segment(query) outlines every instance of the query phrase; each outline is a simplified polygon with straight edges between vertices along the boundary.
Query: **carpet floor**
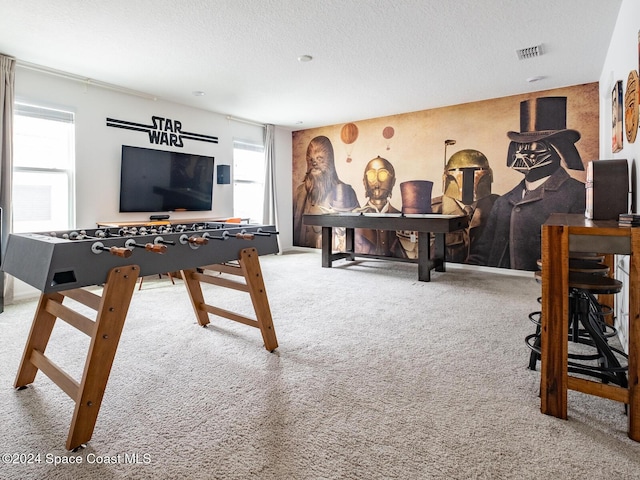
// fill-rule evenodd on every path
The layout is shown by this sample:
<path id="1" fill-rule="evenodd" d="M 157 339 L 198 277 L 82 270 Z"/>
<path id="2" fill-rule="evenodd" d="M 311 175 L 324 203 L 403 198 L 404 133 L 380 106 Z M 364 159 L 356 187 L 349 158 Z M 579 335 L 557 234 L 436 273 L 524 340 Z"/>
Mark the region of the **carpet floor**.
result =
<path id="1" fill-rule="evenodd" d="M 539 286 L 532 277 L 450 266 L 446 273 L 434 272 L 430 283 L 417 281 L 417 265 L 382 261 L 337 262 L 333 269 L 321 268 L 319 250 L 294 249 L 282 255 L 260 257 L 279 347 L 273 354 L 264 350 L 259 330 L 212 315 L 208 328 L 199 327 L 182 282 L 148 277 L 133 298 L 93 436 L 84 449 L 71 453 L 64 448 L 74 403 L 41 372 L 25 390 L 14 390 L 13 384 L 37 302 L 27 301 L 7 306 L 0 317 L 0 479 L 401 479 L 640 479 L 640 444 L 627 438 L 627 421 L 622 404 L 570 391 L 568 421 L 540 414 L 539 372 L 527 369 L 529 354 L 523 338 L 535 328 L 526 316 L 538 307 Z M 88 345 L 86 337 L 58 321 L 46 354 L 79 380 Z M 209 304 L 253 316 L 248 294 L 204 284 L 203 289 Z"/>

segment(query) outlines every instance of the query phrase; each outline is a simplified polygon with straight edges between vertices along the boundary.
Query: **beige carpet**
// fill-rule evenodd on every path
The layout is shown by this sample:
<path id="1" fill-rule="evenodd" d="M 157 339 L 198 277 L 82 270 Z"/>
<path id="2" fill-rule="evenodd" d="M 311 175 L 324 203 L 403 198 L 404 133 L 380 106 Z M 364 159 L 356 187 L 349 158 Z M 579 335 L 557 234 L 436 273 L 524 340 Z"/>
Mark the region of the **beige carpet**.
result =
<path id="1" fill-rule="evenodd" d="M 41 459 L 30 465 L 0 463 L 0 479 L 115 479 L 609 479 L 640 478 L 640 444 L 628 439 L 623 405 L 574 392 L 569 393 L 569 419 L 565 421 L 542 415 L 539 409 L 539 373 L 527 370 L 528 354 L 523 338 L 534 329 L 526 314 L 537 307 L 538 286 L 532 278 L 450 268 L 448 273 L 434 273 L 432 283 L 418 282 L 416 265 L 368 260 L 348 267 L 321 268 L 319 251 L 300 249 L 278 256 L 260 257 L 280 347 L 274 354 L 263 349 L 259 330 L 214 317 L 208 329 L 198 327 L 181 280 L 173 287 L 168 279 L 146 278 L 142 290 L 135 293 L 93 437 L 85 449 L 73 454 L 64 448 L 73 406 L 71 400 L 41 373 L 29 388 L 17 392 L 12 386 L 35 307 L 35 301 L 8 306 L 0 318 L 0 454 L 24 454 L 16 459 Z M 88 341 L 59 321 L 47 353 L 78 379 Z M 250 314 L 251 310 L 247 294 L 205 286 L 209 303 Z M 53 460 L 68 462 L 77 458 L 81 465 L 53 465 Z"/>

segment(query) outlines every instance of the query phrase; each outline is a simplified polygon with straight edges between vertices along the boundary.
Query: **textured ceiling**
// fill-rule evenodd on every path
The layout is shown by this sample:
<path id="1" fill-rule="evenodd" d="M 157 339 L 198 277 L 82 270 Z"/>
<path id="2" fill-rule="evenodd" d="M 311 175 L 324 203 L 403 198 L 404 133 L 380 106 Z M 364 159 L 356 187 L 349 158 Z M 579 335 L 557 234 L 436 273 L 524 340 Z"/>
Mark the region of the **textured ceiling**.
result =
<path id="1" fill-rule="evenodd" d="M 0 52 L 14 57 L 21 63 L 34 64 L 145 92 L 163 99 L 251 120 L 285 126 L 295 130 L 409 112 L 534 91 L 598 81 L 622 0 L 143 0 L 0 0 Z M 543 44 L 543 56 L 520 61 L 515 50 Z M 304 64 L 296 59 L 306 53 L 314 59 Z M 526 82 L 531 76 L 544 76 L 539 82 Z M 197 98 L 192 91 L 207 93 Z"/>

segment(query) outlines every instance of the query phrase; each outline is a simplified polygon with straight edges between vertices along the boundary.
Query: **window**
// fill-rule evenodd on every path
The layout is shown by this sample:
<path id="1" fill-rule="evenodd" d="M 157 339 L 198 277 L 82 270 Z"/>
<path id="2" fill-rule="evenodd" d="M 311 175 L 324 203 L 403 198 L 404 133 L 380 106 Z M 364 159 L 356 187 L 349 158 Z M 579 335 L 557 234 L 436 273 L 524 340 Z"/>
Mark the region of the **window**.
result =
<path id="1" fill-rule="evenodd" d="M 14 119 L 13 186 L 12 203 L 13 207 L 13 232 L 22 232 L 58 230 L 70 229 L 73 225 L 74 211 L 73 183 L 75 158 L 74 146 L 75 142 L 74 113 L 22 103 L 16 103 Z"/>
<path id="2" fill-rule="evenodd" d="M 249 218 L 251 223 L 262 223 L 263 217 L 265 163 L 264 146 L 242 141 L 234 140 L 234 189 L 233 193 L 234 211 L 234 217 Z"/>

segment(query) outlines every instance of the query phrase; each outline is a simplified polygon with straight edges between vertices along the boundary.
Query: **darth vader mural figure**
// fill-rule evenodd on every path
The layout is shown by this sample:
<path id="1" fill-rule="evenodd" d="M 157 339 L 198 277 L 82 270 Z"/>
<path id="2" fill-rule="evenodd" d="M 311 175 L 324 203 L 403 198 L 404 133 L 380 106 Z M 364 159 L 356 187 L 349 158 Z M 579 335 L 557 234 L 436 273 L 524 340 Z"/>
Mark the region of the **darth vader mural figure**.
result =
<path id="1" fill-rule="evenodd" d="M 470 259 L 469 263 L 498 267 L 532 271 L 537 269 L 537 261 L 541 255 L 541 226 L 552 213 L 585 213 L 585 188 L 583 183 L 571 177 L 563 167 L 562 163 L 570 170 L 584 170 L 584 166 L 575 144 L 580 138 L 580 132 L 566 128 L 566 97 L 544 97 L 520 102 L 520 132 L 507 132 L 510 141 L 507 157 L 507 166 L 522 173 L 525 177 L 518 185 L 495 201 L 476 252 Z"/>

